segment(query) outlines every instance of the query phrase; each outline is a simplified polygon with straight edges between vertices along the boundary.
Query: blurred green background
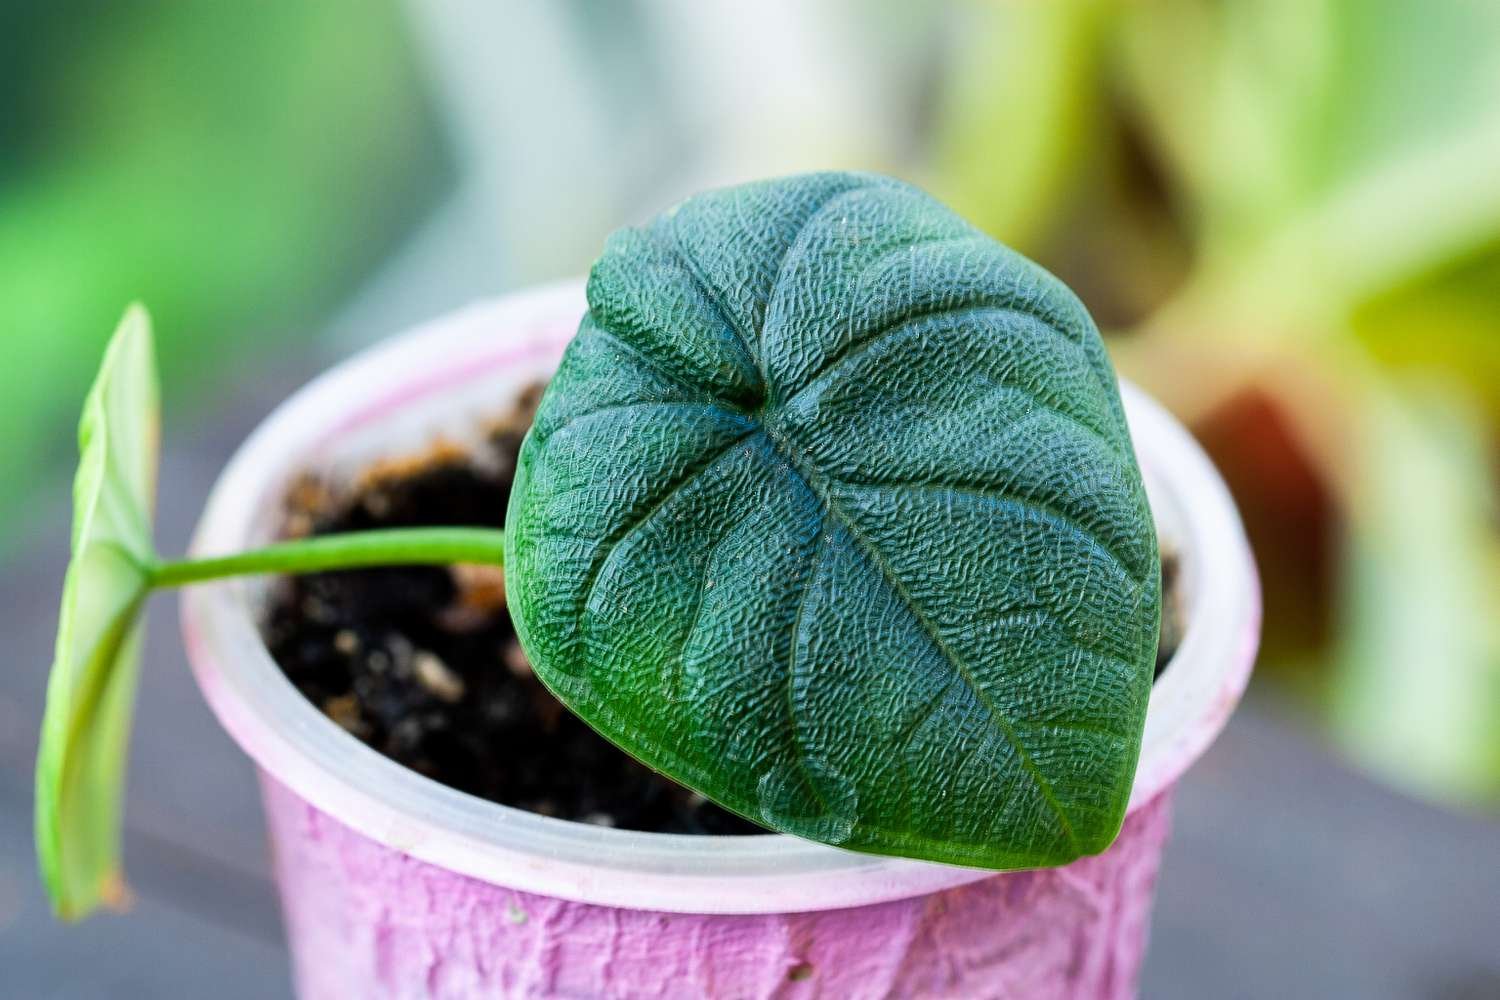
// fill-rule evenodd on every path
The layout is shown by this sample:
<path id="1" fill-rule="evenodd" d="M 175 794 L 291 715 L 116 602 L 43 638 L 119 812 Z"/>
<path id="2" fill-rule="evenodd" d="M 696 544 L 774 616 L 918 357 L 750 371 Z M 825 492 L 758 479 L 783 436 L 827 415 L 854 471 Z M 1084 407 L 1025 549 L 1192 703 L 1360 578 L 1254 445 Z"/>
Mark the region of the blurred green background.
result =
<path id="1" fill-rule="evenodd" d="M 181 418 L 246 360 L 276 351 L 311 329 L 438 196 L 449 161 L 403 18 L 393 4 L 345 0 L 313 4 L 62 0 L 40 3 L 0 3 L 0 368 L 0 508 L 14 532 L 37 490 L 69 460 L 72 424 L 110 328 L 130 299 L 146 301 L 159 323 L 163 367 Z"/>
<path id="2" fill-rule="evenodd" d="M 1265 578 L 1267 638 L 1257 682 L 1292 692 L 1342 749 L 1394 785 L 1435 800 L 1493 808 L 1500 792 L 1500 5 L 1486 0 L 1070 0 L 909 4 L 894 0 L 716 5 L 680 2 L 393 3 L 383 0 L 243 3 L 59 0 L 50 4 L 0 3 L 0 349 L 0 548 L 25 545 L 27 512 L 63 496 L 72 422 L 105 337 L 128 300 L 148 303 L 161 336 L 169 420 L 203 419 L 218 388 L 293 353 L 330 357 L 480 295 L 584 270 L 606 234 L 698 188 L 767 174 L 837 166 L 883 170 L 927 186 L 989 232 L 1035 257 L 1075 286 L 1109 335 L 1120 367 L 1190 422 L 1222 467 L 1242 506 Z"/>

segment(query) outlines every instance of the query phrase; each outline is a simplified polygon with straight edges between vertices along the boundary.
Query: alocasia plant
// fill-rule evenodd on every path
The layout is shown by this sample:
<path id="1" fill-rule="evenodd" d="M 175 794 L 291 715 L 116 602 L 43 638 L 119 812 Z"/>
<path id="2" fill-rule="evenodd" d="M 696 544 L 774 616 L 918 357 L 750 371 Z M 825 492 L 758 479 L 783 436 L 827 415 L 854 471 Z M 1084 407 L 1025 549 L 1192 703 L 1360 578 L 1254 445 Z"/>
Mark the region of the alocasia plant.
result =
<path id="1" fill-rule="evenodd" d="M 1156 539 L 1109 360 L 1086 310 L 1060 282 L 911 187 L 871 175 L 817 173 L 698 195 L 643 228 L 613 235 L 588 284 L 589 311 L 545 394 L 523 449 L 503 533 L 423 529 L 331 536 L 200 562 L 160 564 L 146 547 L 134 556 L 146 589 L 245 572 L 290 572 L 386 562 L 503 562 L 517 631 L 538 675 L 570 708 L 622 748 L 727 807 L 781 831 L 864 851 L 1003 869 L 1055 864 L 1106 848 L 1117 832 L 1129 797 L 1153 671 L 1161 599 Z M 49 772 L 40 772 L 38 831 L 46 868 L 71 842 L 113 843 Z M 50 725 L 80 715 L 73 686 L 54 688 L 43 756 L 71 760 L 90 725 Z M 108 674 L 130 665 L 116 644 L 60 652 L 56 670 L 71 671 L 81 655 Z M 119 579 L 69 580 L 63 639 L 72 606 L 124 594 Z M 66 878 L 48 877 L 66 913 L 90 905 Z"/>
<path id="2" fill-rule="evenodd" d="M 544 398 L 524 448 L 508 517 L 509 590 L 518 630 L 540 676 L 575 711 L 623 748 L 732 809 L 777 828 L 852 848 L 1003 868 L 1063 862 L 1111 842 L 1127 801 L 1155 656 L 1158 573 L 1155 539 L 1107 357 L 1085 310 L 1060 283 L 907 185 L 859 175 L 822 175 L 716 192 L 690 200 L 649 227 L 615 234 L 591 275 L 588 315 Z"/>

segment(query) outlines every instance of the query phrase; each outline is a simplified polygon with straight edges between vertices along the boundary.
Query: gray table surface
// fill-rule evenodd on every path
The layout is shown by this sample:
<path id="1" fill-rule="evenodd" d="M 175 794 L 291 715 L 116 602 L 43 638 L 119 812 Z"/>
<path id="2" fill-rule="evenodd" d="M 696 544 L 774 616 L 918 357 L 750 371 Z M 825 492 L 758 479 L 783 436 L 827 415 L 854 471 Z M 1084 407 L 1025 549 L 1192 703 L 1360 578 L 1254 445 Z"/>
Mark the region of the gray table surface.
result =
<path id="1" fill-rule="evenodd" d="M 1179 787 L 1173 840 L 1167 849 L 1142 993 L 1149 998 L 1416 998 L 1420 1000 L 1500 999 L 1500 818 L 1450 813 L 1401 797 L 1361 777 L 1336 758 L 1284 703 L 1256 689 L 1219 741 Z M 175 603 L 169 596 L 154 601 L 133 747 L 125 851 L 136 902 L 132 912 L 65 927 L 51 921 L 35 873 L 31 847 L 31 771 L 66 541 L 66 511 L 54 503 L 32 519 L 26 541 L 0 572 L 0 630 L 7 655 L 0 673 L 0 998 L 281 997 L 289 995 L 287 962 L 251 766 L 216 725 L 194 687 L 177 637 Z M 213 419 L 174 425 L 166 443 L 159 533 L 163 552 L 180 551 L 214 476 L 238 440 L 311 366 L 296 372 L 258 373 L 251 386 L 226 392 Z"/>

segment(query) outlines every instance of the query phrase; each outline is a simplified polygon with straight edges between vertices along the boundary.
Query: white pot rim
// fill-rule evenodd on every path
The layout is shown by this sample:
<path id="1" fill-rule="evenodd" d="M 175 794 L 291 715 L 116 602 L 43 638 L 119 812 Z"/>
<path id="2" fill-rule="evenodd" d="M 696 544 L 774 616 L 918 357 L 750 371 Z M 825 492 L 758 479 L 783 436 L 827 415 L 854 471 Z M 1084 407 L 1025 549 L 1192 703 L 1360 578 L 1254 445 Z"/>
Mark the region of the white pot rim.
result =
<path id="1" fill-rule="evenodd" d="M 708 913 L 768 913 L 827 909 L 877 902 L 945 889 L 987 876 L 985 871 L 851 853 L 785 836 L 699 836 L 637 833 L 557 820 L 479 799 L 434 782 L 381 755 L 335 725 L 293 687 L 270 656 L 256 628 L 256 583 L 230 580 L 183 591 L 183 627 L 195 675 L 212 709 L 236 741 L 264 771 L 317 808 L 384 845 L 452 871 L 503 886 L 580 902 L 639 909 Z M 291 478 L 302 470 L 390 449 L 396 416 L 438 410 L 447 424 L 497 415 L 507 392 L 547 375 L 585 310 L 582 282 L 573 281 L 484 301 L 417 328 L 338 365 L 283 402 L 241 447 L 218 480 L 191 547 L 200 557 L 265 542 L 276 529 L 281 495 Z M 1134 811 L 1174 784 L 1221 730 L 1245 686 L 1257 646 L 1260 608 L 1256 573 L 1238 515 L 1221 478 L 1185 429 L 1144 393 L 1123 385 L 1127 416 L 1159 528 L 1179 549 L 1188 627 L 1174 659 L 1153 690 L 1130 807 Z"/>

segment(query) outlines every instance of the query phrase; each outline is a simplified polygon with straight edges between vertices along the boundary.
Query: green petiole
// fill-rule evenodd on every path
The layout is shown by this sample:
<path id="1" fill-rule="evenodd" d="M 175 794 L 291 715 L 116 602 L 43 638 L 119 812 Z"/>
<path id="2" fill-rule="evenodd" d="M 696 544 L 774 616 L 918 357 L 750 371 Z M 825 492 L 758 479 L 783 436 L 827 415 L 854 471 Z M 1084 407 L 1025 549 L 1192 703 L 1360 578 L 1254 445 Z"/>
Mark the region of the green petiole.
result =
<path id="1" fill-rule="evenodd" d="M 224 556 L 160 563 L 147 568 L 149 583 L 154 588 L 172 587 L 235 576 L 262 573 L 293 574 L 369 567 L 421 564 L 440 565 L 460 563 L 504 565 L 504 532 L 498 529 L 446 527 L 420 527 L 387 529 L 321 536 L 277 543 L 258 549 Z"/>

